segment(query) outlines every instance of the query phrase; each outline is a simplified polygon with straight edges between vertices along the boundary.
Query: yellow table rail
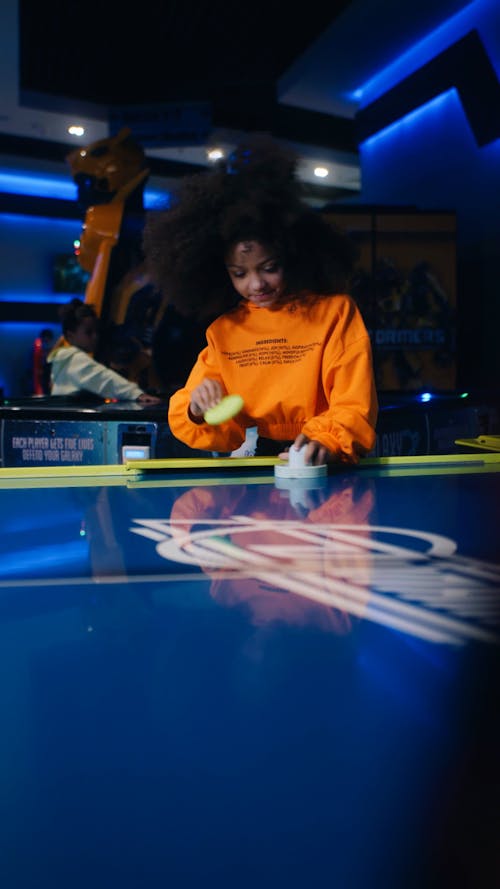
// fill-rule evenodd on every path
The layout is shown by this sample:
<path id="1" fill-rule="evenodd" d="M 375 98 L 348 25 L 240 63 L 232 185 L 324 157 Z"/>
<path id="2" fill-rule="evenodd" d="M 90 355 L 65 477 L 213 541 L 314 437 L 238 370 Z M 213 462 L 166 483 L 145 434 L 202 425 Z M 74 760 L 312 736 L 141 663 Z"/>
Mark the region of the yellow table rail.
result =
<path id="1" fill-rule="evenodd" d="M 278 457 L 255 457 L 235 458 L 231 457 L 197 458 L 188 458 L 171 458 L 129 461 L 123 464 L 16 467 L 0 467 L 0 483 L 10 480 L 22 480 L 26 482 L 47 479 L 59 480 L 63 482 L 73 478 L 83 480 L 116 479 L 117 483 L 140 475 L 176 471 L 205 471 L 210 474 L 218 470 L 245 471 L 271 467 L 287 464 Z M 468 453 L 462 454 L 372 457 L 363 458 L 357 466 L 349 466 L 345 464 L 331 465 L 330 474 L 366 468 L 370 469 L 407 470 L 443 470 L 448 467 L 457 469 L 471 467 L 495 468 L 500 465 L 500 450 L 486 453 Z"/>

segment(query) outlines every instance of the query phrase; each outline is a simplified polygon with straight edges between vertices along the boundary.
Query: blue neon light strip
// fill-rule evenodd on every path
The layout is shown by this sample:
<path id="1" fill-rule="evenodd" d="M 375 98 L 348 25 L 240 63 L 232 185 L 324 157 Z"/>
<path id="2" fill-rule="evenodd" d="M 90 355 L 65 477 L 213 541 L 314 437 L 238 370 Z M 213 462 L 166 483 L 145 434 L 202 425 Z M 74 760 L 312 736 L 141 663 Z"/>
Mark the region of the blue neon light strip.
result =
<path id="1" fill-rule="evenodd" d="M 0 192 L 11 194 L 26 195 L 36 197 L 53 198 L 76 201 L 77 196 L 77 188 L 72 182 L 56 176 L 44 174 L 19 173 L 0 168 Z"/>
<path id="2" fill-rule="evenodd" d="M 49 174 L 42 174 L 14 172 L 4 168 L 0 168 L 0 192 L 4 193 L 73 201 L 77 201 L 77 189 L 73 181 Z M 164 205 L 168 200 L 168 192 L 150 189 L 146 189 L 144 195 L 145 208 L 149 209 L 160 204 Z"/>
<path id="3" fill-rule="evenodd" d="M 13 226 L 34 230 L 48 228 L 52 231 L 57 231 L 58 229 L 62 231 L 67 230 L 69 237 L 73 238 L 77 237 L 81 234 L 82 224 L 80 220 L 76 219 L 54 218 L 41 215 L 33 216 L 23 213 L 0 213 L 0 225 L 7 224 L 11 230 Z"/>
<path id="4" fill-rule="evenodd" d="M 372 136 L 368 137 L 362 144 L 364 148 L 370 147 L 382 140 L 392 137 L 396 132 L 405 133 L 414 128 L 421 126 L 424 121 L 427 125 L 432 125 L 433 119 L 437 117 L 441 119 L 445 110 L 460 108 L 460 101 L 456 89 L 452 88 L 444 94 L 440 95 L 396 121 L 390 124 Z"/>
<path id="5" fill-rule="evenodd" d="M 409 113 L 423 106 L 436 97 L 447 93 L 453 86 L 457 90 L 469 126 L 478 146 L 482 147 L 500 138 L 500 82 L 488 56 L 477 30 L 472 30 L 464 37 L 368 106 L 360 110 L 356 116 L 360 142 L 404 117 Z M 481 104 L 476 100 L 479 94 L 482 99 Z"/>
<path id="6" fill-rule="evenodd" d="M 167 209 L 170 204 L 170 193 L 150 190 L 146 189 L 144 193 L 144 207 L 148 210 L 160 206 Z"/>
<path id="7" fill-rule="evenodd" d="M 361 107 L 365 107 L 436 56 L 450 45 L 462 37 L 470 29 L 478 26 L 477 20 L 479 15 L 486 11 L 488 4 L 493 6 L 498 0 L 475 0 L 435 30 L 398 57 L 390 64 L 357 89 L 353 95 L 361 102 Z"/>
<path id="8" fill-rule="evenodd" d="M 56 333 L 60 333 L 60 323 L 54 322 L 18 321 L 13 322 L 1 322 L 1 332 L 3 338 L 8 337 L 12 340 L 18 339 L 20 343 L 24 343 L 28 335 L 31 341 L 41 334 L 40 333 L 41 328 L 51 328 L 56 327 Z"/>
<path id="9" fill-rule="evenodd" d="M 45 304 L 58 304 L 65 305 L 73 298 L 77 297 L 83 299 L 84 293 L 59 293 L 55 294 L 51 292 L 34 292 L 28 293 L 22 291 L 5 293 L 0 292 L 0 303 Z"/>

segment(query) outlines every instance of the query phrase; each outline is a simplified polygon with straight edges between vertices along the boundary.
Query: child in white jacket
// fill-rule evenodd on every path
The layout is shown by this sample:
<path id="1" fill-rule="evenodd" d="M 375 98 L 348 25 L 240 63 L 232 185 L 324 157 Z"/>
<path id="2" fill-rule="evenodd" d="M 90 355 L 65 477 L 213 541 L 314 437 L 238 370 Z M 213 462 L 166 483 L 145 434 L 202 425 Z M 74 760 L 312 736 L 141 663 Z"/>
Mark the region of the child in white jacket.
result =
<path id="1" fill-rule="evenodd" d="M 63 336 L 49 354 L 47 360 L 51 368 L 51 395 L 70 396 L 85 391 L 107 398 L 123 401 L 134 401 L 151 404 L 160 403 L 162 399 L 144 392 L 136 383 L 130 381 L 111 369 L 93 359 L 92 354 L 96 350 L 98 334 L 98 320 L 94 308 L 75 297 L 65 308 L 62 314 L 62 322 Z"/>

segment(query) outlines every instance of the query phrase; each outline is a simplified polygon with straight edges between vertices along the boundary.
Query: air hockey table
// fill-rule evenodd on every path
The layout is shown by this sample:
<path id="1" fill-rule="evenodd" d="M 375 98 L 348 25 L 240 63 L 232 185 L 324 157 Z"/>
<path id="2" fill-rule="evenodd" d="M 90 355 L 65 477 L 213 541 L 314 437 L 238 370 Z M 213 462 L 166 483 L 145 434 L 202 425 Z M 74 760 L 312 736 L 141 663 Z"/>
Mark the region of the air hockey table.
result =
<path id="1" fill-rule="evenodd" d="M 0 878 L 2 889 L 155 889 L 159 887 L 392 889 L 452 886 L 482 889 L 500 885 L 500 452 L 473 452 L 443 456 L 368 458 L 355 468 L 336 468 L 314 480 L 277 478 L 278 458 L 138 460 L 121 465 L 0 470 L 0 683 L 2 688 Z"/>

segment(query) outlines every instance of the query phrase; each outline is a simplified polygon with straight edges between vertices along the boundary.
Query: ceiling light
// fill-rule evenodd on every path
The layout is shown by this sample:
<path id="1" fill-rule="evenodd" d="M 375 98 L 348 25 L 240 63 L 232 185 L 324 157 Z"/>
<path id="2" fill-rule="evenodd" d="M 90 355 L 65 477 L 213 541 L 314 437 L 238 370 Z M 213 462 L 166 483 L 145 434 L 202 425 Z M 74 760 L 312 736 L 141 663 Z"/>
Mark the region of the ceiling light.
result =
<path id="1" fill-rule="evenodd" d="M 223 158 L 225 153 L 221 149 L 216 147 L 207 151 L 207 157 L 210 161 L 214 162 Z"/>
<path id="2" fill-rule="evenodd" d="M 329 171 L 327 167 L 322 166 L 318 166 L 314 168 L 314 175 L 319 178 L 324 178 L 328 176 L 329 175 Z"/>
<path id="3" fill-rule="evenodd" d="M 85 128 L 83 126 L 79 125 L 70 125 L 67 130 L 70 135 L 79 137 L 83 136 L 85 132 Z"/>

